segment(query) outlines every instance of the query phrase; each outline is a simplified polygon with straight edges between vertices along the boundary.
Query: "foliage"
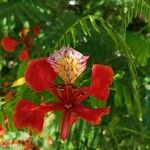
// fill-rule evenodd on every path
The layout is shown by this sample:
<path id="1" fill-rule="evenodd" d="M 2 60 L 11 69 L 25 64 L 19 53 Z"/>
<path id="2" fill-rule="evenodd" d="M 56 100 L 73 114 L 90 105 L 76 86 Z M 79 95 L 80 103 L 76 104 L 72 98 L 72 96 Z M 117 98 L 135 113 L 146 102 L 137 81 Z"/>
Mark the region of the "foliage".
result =
<path id="1" fill-rule="evenodd" d="M 88 66 L 86 74 L 79 78 L 78 85 L 90 84 L 91 66 L 95 63 L 111 65 L 115 72 L 114 80 L 107 105 L 111 105 L 111 114 L 103 118 L 103 122 L 99 125 L 95 126 L 90 126 L 89 124 L 79 120 L 77 124 L 73 126 L 70 137 L 65 143 L 60 140 L 59 135 L 59 130 L 58 121 L 61 117 L 61 113 L 48 114 L 45 120 L 45 127 L 42 135 L 32 134 L 34 144 L 45 149 L 53 148 L 54 149 L 105 149 L 149 149 L 150 145 L 149 138 L 150 140 L 150 122 L 149 118 L 150 106 L 150 87 L 150 51 L 149 47 L 150 31 L 150 8 L 149 1 L 145 0 L 97 0 L 99 1 L 89 0 L 85 1 L 79 0 L 31 0 L 5 0 L 0 1 L 0 39 L 9 34 L 17 39 L 19 31 L 24 27 L 31 27 L 38 24 L 42 30 L 39 36 L 35 40 L 31 52 L 31 58 L 35 58 L 47 56 L 55 50 L 65 46 L 70 46 L 91 57 Z M 0 139 L 8 141 L 8 137 L 13 140 L 19 140 L 21 136 L 25 136 L 28 132 L 26 128 L 23 133 L 18 131 L 13 127 L 12 120 L 13 110 L 16 102 L 22 98 L 26 98 L 38 103 L 44 99 L 48 101 L 54 101 L 53 97 L 46 91 L 43 93 L 35 93 L 24 84 L 16 87 L 11 87 L 14 81 L 22 77 L 28 61 L 20 62 L 17 57 L 19 52 L 22 47 L 18 47 L 16 51 L 12 53 L 6 53 L 0 46 L 0 123 L 5 130 L 4 116 L 8 118 L 8 133 Z M 9 84 L 7 90 L 12 91 L 16 91 L 16 96 L 5 102 L 5 95 L 3 83 L 7 81 Z M 86 104 L 93 107 L 105 105 L 92 98 Z M 49 137 L 54 142 L 51 146 L 47 144 Z"/>

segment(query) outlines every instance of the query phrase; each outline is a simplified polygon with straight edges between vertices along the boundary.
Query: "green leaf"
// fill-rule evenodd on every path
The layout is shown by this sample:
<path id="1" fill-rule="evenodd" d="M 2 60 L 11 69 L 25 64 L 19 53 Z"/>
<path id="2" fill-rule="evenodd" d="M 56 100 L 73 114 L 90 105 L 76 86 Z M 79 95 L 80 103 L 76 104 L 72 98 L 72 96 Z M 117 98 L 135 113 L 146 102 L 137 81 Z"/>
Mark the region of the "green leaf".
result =
<path id="1" fill-rule="evenodd" d="M 91 16 L 89 17 L 92 24 L 95 30 L 99 33 L 100 33 L 100 31 L 96 23 L 94 18 Z"/>
<path id="2" fill-rule="evenodd" d="M 76 43 L 76 37 L 74 29 L 75 30 L 74 28 L 71 28 L 71 33 L 73 41 L 73 47 L 75 47 Z"/>
<path id="3" fill-rule="evenodd" d="M 129 46 L 132 53 L 137 64 L 141 65 L 142 66 L 146 66 L 147 62 L 150 57 L 150 43 L 148 38 L 146 38 L 142 35 L 135 33 L 131 32 L 127 32 L 127 36 L 126 39 L 127 43 Z"/>
<path id="4" fill-rule="evenodd" d="M 124 99 L 125 104 L 127 108 L 127 112 L 130 114 L 133 114 L 134 112 L 133 113 L 134 109 L 132 107 L 132 99 L 130 93 L 130 91 L 127 86 L 123 85 L 122 84 L 122 88 Z"/>

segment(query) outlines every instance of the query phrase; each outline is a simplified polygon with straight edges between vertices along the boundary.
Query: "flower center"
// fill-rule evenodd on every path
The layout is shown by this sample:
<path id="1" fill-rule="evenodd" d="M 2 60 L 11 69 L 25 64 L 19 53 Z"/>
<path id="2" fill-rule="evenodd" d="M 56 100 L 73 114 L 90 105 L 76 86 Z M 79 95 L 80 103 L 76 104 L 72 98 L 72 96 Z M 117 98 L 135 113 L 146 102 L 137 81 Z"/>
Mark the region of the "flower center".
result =
<path id="1" fill-rule="evenodd" d="M 81 89 L 76 87 L 72 84 L 65 85 L 59 84 L 60 85 L 56 85 L 55 87 L 57 91 L 59 96 L 60 96 L 60 100 L 61 100 L 63 105 L 66 109 L 70 109 L 76 106 L 77 104 L 78 106 L 78 101 L 79 103 L 82 98 L 83 100 L 83 96 L 84 97 L 86 93 L 82 90 Z"/>
<path id="2" fill-rule="evenodd" d="M 69 109 L 73 106 L 70 104 L 65 104 L 64 107 L 68 109 Z"/>

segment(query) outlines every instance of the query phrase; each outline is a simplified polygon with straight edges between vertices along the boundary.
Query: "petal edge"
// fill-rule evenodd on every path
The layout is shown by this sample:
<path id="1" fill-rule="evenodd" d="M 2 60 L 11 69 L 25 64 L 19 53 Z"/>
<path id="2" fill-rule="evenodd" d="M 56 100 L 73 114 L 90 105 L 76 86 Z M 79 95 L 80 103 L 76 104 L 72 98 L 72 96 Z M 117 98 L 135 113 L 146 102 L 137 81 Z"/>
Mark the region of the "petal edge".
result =
<path id="1" fill-rule="evenodd" d="M 13 122 L 15 127 L 18 128 L 30 128 L 38 132 L 41 132 L 43 128 L 44 116 L 46 113 L 50 111 L 50 108 L 46 106 L 37 105 L 30 102 L 25 99 L 23 99 L 19 101 L 16 105 L 13 117 Z"/>
<path id="2" fill-rule="evenodd" d="M 92 95 L 104 101 L 106 101 L 109 95 L 109 88 L 108 86 L 112 84 L 113 78 L 113 73 L 114 75 L 112 68 L 110 66 L 98 65 L 100 64 L 95 64 L 94 66 L 93 64 L 92 71 L 92 76 L 91 91 Z"/>
<path id="3" fill-rule="evenodd" d="M 1 45 L 6 52 L 13 52 L 16 48 L 19 43 L 19 42 L 13 39 L 9 36 L 4 37 L 1 41 Z"/>
<path id="4" fill-rule="evenodd" d="M 65 110 L 63 114 L 63 117 L 61 127 L 61 132 L 60 133 L 62 140 L 64 140 L 68 137 L 70 129 L 71 123 L 71 112 L 66 110 Z"/>
<path id="5" fill-rule="evenodd" d="M 51 87 L 53 82 L 56 77 L 56 74 L 53 69 L 49 63 L 47 63 L 47 58 L 43 58 L 45 57 L 41 58 L 40 58 L 33 60 L 30 61 L 25 72 L 25 79 L 30 88 L 38 92 L 42 92 L 43 90 L 48 89 Z"/>

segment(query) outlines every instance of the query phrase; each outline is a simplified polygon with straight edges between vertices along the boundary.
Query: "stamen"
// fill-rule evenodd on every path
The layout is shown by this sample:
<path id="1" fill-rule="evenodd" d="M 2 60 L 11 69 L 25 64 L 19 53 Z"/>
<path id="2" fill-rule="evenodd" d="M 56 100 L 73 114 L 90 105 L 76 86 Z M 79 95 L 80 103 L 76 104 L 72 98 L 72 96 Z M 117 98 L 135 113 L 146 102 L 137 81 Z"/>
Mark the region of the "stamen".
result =
<path id="1" fill-rule="evenodd" d="M 60 97 L 61 97 L 61 99 L 63 102 L 65 108 L 70 109 L 70 108 L 76 106 L 74 105 L 78 105 L 78 102 L 84 98 L 86 94 L 86 90 L 82 89 L 84 88 L 79 88 L 79 89 L 72 84 L 68 84 L 70 85 L 57 85 L 55 86 L 58 92 Z"/>
<path id="2" fill-rule="evenodd" d="M 69 105 L 65 105 L 64 104 L 65 108 L 69 109 L 73 106 L 70 104 Z"/>

